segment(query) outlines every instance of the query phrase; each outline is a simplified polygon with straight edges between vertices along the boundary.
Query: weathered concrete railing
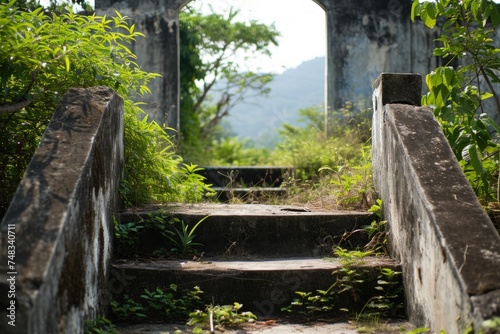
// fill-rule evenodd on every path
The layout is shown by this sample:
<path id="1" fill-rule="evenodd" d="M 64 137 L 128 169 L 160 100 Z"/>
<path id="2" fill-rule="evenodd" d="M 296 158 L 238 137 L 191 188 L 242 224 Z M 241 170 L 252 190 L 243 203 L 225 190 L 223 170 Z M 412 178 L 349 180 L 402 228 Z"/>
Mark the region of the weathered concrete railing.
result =
<path id="1" fill-rule="evenodd" d="M 96 87 L 89 89 L 71 89 L 64 97 L 57 109 L 31 161 L 14 199 L 1 224 L 0 247 L 0 304 L 3 316 L 0 322 L 0 333 L 83 333 L 83 320 L 99 311 L 105 290 L 111 253 L 113 224 L 112 217 L 118 208 L 118 187 L 123 161 L 123 100 L 109 88 Z"/>
<path id="2" fill-rule="evenodd" d="M 448 333 L 459 333 L 472 324 L 477 330 L 484 319 L 500 315 L 500 238 L 476 197 L 464 175 L 431 110 L 420 106 L 421 80 L 420 75 L 402 74 L 381 74 L 374 84 L 373 103 L 374 107 L 373 126 L 373 162 L 374 184 L 384 204 L 384 215 L 388 222 L 390 251 L 402 263 L 408 314 L 412 322 L 429 327 L 435 331 L 444 330 Z"/>

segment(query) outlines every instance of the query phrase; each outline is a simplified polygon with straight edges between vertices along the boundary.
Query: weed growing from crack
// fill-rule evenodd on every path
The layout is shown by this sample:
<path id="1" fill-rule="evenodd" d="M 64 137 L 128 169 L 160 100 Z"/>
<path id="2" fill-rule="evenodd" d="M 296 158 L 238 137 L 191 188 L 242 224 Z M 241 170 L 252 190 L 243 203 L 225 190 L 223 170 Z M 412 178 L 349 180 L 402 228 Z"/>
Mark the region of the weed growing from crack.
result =
<path id="1" fill-rule="evenodd" d="M 173 253 L 177 253 L 181 255 L 191 255 L 195 253 L 195 248 L 203 245 L 194 241 L 195 235 L 193 234 L 197 228 L 208 216 L 207 216 L 199 220 L 190 230 L 188 225 L 183 222 L 185 221 L 180 221 L 181 225 L 180 229 L 174 226 L 174 230 L 176 233 L 175 237 L 168 235 L 164 235 L 176 246 L 170 250 Z"/>
<path id="2" fill-rule="evenodd" d="M 380 271 L 375 289 L 381 292 L 370 298 L 363 308 L 356 316 L 356 320 L 357 322 L 369 319 L 384 317 L 383 318 L 398 315 L 404 306 L 401 297 L 404 291 L 401 281 L 401 277 L 402 273 L 398 271 L 395 271 L 389 268 L 381 268 Z"/>

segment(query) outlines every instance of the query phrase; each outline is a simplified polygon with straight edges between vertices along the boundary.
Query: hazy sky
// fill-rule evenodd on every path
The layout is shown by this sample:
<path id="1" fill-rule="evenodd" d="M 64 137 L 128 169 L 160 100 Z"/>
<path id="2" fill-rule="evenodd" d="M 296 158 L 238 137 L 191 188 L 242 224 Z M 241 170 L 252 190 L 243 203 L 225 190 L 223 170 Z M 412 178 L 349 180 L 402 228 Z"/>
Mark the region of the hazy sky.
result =
<path id="1" fill-rule="evenodd" d="M 326 56 L 326 31 L 325 12 L 315 3 L 311 0 L 197 0 L 191 4 L 201 5 L 204 11 L 209 11 L 208 3 L 216 10 L 228 10 L 231 6 L 240 10 L 240 14 L 236 17 L 239 21 L 254 20 L 266 24 L 274 23 L 276 28 L 281 34 L 278 47 L 271 49 L 273 56 L 256 59 L 254 64 L 249 64 L 253 69 L 260 68 L 262 71 L 280 73 L 286 69 L 295 67 L 304 61 L 319 57 Z M 94 0 L 90 0 L 91 5 L 94 6 Z M 41 0 L 42 4 L 49 1 Z"/>

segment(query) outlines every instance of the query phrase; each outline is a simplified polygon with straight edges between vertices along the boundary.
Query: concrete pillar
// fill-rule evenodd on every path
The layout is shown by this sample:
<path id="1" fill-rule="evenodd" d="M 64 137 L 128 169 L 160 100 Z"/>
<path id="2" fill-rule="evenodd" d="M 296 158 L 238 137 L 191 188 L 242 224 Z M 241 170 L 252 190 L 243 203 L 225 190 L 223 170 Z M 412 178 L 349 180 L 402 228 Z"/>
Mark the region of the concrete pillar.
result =
<path id="1" fill-rule="evenodd" d="M 358 102 L 364 100 L 368 107 L 371 99 L 371 84 L 381 72 L 419 73 L 424 75 L 432 70 L 436 65 L 436 59 L 432 57 L 433 32 L 426 30 L 420 22 L 412 23 L 410 19 L 411 1 L 407 0 L 352 0 L 348 1 L 328 0 L 317 1 L 327 11 L 327 99 L 329 109 L 339 109 L 345 102 L 350 101 Z"/>
<path id="2" fill-rule="evenodd" d="M 140 100 L 146 102 L 143 108 L 151 118 L 160 124 L 179 129 L 179 48 L 178 15 L 179 10 L 188 0 L 125 0 L 121 1 L 105 0 L 95 0 L 95 8 L 97 15 L 115 16 L 115 11 L 132 19 L 131 24 L 135 24 L 135 30 L 145 34 L 146 38 L 139 37 L 130 47 L 132 52 L 137 55 L 137 61 L 143 70 L 161 74 L 161 78 L 151 81 L 149 87 L 153 93 Z"/>

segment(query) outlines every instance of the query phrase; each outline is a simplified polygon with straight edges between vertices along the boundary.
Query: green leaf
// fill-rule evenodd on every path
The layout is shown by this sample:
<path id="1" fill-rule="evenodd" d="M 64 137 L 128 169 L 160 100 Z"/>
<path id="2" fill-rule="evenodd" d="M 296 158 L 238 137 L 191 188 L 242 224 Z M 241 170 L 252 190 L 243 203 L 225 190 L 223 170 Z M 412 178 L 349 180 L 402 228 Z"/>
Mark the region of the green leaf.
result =
<path id="1" fill-rule="evenodd" d="M 412 4 L 411 13 L 411 20 L 414 21 L 420 8 L 419 9 L 420 3 L 420 1 L 418 0 L 414 0 Z"/>
<path id="2" fill-rule="evenodd" d="M 70 61 L 68 56 L 65 56 L 64 58 L 66 67 L 66 71 L 69 72 L 70 70 Z"/>
<path id="3" fill-rule="evenodd" d="M 480 175 L 484 173 L 483 165 L 479 156 L 477 147 L 473 144 L 471 144 L 465 147 L 468 152 L 469 161 L 472 166 L 477 174 Z"/>
<path id="4" fill-rule="evenodd" d="M 436 4 L 433 2 L 424 2 L 422 5 L 422 11 L 420 15 L 423 21 L 426 26 L 432 29 L 436 24 L 437 11 Z"/>

